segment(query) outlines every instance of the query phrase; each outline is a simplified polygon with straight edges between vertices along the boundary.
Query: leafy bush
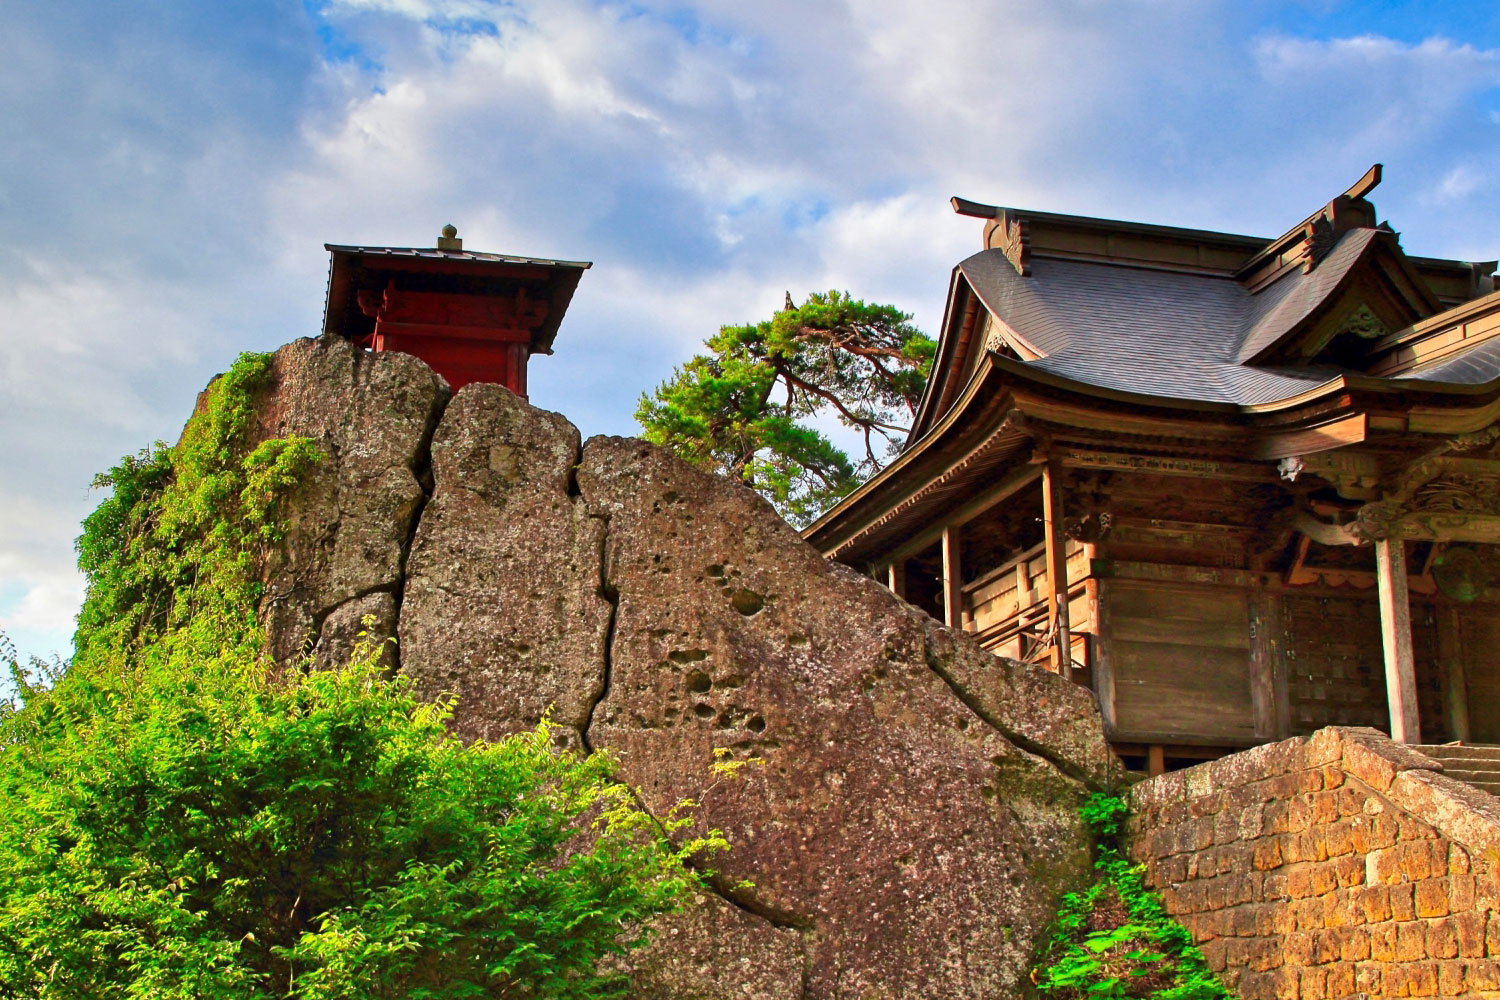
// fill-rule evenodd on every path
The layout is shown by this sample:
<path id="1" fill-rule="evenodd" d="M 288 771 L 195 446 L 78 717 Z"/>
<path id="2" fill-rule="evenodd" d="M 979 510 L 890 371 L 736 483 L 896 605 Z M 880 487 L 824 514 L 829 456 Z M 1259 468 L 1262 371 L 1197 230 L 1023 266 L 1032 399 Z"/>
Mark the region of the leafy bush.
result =
<path id="1" fill-rule="evenodd" d="M 547 726 L 494 744 L 463 745 L 445 734 L 446 707 L 421 703 L 404 678 L 383 679 L 370 649 L 348 668 L 272 681 L 261 671 L 220 663 L 199 675 L 146 685 L 108 706 L 69 687 L 50 694 L 31 690 L 24 710 L 4 723 L 0 795 L 8 805 L 0 824 L 0 994 L 9 997 L 284 997 L 315 998 L 605 997 L 624 994 L 616 978 L 596 972 L 598 959 L 640 943 L 642 921 L 669 908 L 698 878 L 685 867 L 689 855 L 722 841 L 692 841 L 675 850 L 614 777 L 610 759 L 553 753 Z"/>
<path id="2" fill-rule="evenodd" d="M 1187 931 L 1167 914 L 1158 897 L 1143 884 L 1143 866 L 1129 864 L 1118 842 L 1128 807 L 1119 797 L 1095 793 L 1079 811 L 1097 841 L 1096 882 L 1085 891 L 1066 895 L 1045 956 L 1051 963 L 1032 975 L 1041 992 L 1065 1000 L 1126 1000 L 1131 997 L 1154 1000 L 1228 1000 L 1230 996 L 1214 976 Z"/>
<path id="3" fill-rule="evenodd" d="M 0 659 L 10 661 L 20 700 L 0 710 L 0 998 L 301 998 L 305 1000 L 611 997 L 625 993 L 619 976 L 600 971 L 600 960 L 639 945 L 650 916 L 669 910 L 705 877 L 687 867 L 691 857 L 726 846 L 717 834 L 671 846 L 687 819 L 675 813 L 659 822 L 639 809 L 607 756 L 555 754 L 547 725 L 497 743 L 462 744 L 445 734 L 449 706 L 422 703 L 404 678 L 384 677 L 368 644 L 341 670 L 307 673 L 266 663 L 256 616 L 259 565 L 281 534 L 281 506 L 320 455 L 306 438 L 277 439 L 249 447 L 253 394 L 270 372 L 267 356 L 247 355 L 212 386 L 177 446 L 148 449 L 100 478 L 113 492 L 87 520 L 77 548 L 89 583 L 71 664 L 20 666 L 1 636 Z"/>

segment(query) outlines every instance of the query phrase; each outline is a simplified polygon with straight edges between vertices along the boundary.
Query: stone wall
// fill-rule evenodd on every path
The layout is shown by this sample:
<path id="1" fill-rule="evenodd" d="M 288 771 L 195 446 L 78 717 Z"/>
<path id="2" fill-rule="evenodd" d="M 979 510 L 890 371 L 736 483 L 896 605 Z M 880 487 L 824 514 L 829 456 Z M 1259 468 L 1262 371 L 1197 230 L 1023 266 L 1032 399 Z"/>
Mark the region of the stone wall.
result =
<path id="1" fill-rule="evenodd" d="M 1146 781 L 1131 790 L 1130 854 L 1147 866 L 1147 883 L 1160 893 L 1169 912 L 1187 927 L 1226 986 L 1244 1000 L 1427 996 L 1500 998 L 1500 800 L 1443 776 L 1440 764 L 1369 729 L 1331 728 Z"/>

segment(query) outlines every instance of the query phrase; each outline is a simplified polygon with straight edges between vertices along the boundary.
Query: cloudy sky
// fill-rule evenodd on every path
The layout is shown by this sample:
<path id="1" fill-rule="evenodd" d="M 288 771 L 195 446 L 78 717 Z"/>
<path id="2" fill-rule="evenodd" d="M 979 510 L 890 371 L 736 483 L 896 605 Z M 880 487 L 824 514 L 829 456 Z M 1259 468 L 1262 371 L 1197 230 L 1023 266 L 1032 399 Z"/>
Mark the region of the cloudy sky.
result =
<path id="1" fill-rule="evenodd" d="M 99 501 L 88 482 L 121 455 L 177 433 L 202 385 L 244 350 L 265 350 L 320 329 L 327 260 L 323 242 L 430 246 L 442 223 L 456 223 L 469 248 L 592 261 L 551 356 L 532 364 L 533 401 L 566 413 L 586 432 L 631 432 L 634 402 L 721 323 L 765 317 L 790 292 L 835 288 L 900 305 L 934 330 L 953 263 L 978 247 L 980 223 L 950 214 L 948 196 L 1042 209 L 1276 236 L 1381 160 L 1387 180 L 1374 199 L 1413 253 L 1483 259 L 1500 255 L 1500 5 L 1491 0 L 1380 2 L 1217 0 L 894 0 L 593 3 L 588 0 L 153 0 L 149 3 L 20 0 L 0 6 L 0 624 L 24 653 L 66 653 L 81 589 L 71 553 L 79 519 Z"/>

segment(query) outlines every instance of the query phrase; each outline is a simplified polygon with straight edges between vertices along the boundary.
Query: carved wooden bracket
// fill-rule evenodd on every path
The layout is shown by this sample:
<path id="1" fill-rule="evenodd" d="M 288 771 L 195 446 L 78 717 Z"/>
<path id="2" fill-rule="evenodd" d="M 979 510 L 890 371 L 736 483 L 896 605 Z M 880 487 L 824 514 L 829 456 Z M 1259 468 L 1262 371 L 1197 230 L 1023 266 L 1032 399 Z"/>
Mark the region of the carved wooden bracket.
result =
<path id="1" fill-rule="evenodd" d="M 992 228 L 990 240 L 991 246 L 1001 250 L 1019 274 L 1024 277 L 1031 275 L 1029 225 L 1025 219 L 1007 209 L 1000 209 L 991 224 Z"/>

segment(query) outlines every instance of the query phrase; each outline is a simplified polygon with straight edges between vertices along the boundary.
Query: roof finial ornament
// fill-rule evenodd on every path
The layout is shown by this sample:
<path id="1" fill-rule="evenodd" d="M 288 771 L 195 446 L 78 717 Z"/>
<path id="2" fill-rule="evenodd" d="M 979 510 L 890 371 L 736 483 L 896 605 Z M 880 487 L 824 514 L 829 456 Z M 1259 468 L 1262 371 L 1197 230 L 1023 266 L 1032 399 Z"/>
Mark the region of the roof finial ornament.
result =
<path id="1" fill-rule="evenodd" d="M 437 249 L 448 251 L 462 251 L 462 240 L 457 237 L 457 228 L 451 223 L 444 226 L 437 241 Z"/>

